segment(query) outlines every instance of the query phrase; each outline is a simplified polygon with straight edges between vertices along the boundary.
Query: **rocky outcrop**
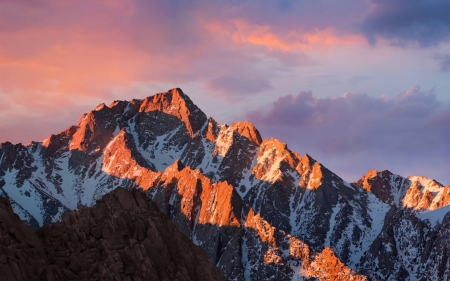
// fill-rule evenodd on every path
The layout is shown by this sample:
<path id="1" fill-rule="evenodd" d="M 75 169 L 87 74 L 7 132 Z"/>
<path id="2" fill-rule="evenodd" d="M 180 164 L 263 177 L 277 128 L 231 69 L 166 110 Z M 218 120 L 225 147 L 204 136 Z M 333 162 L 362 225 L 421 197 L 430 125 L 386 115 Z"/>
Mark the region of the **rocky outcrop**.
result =
<path id="1" fill-rule="evenodd" d="M 98 201 L 92 208 L 82 207 L 78 210 L 64 214 L 62 222 L 46 225 L 35 232 L 14 214 L 8 200 L 0 197 L 0 273 L 0 280 L 168 280 L 226 280 L 217 268 L 213 267 L 205 252 L 193 243 L 176 228 L 175 224 L 159 211 L 155 203 L 148 199 L 142 191 L 118 188 Z"/>
<path id="2" fill-rule="evenodd" d="M 373 193 L 377 197 L 386 203 L 397 206 L 400 206 L 401 199 L 404 195 L 406 186 L 404 184 L 406 179 L 400 176 L 392 174 L 389 170 L 378 171 L 374 170 L 369 170 L 368 173 L 356 182 L 354 184 L 363 188 L 369 192 Z"/>
<path id="3" fill-rule="evenodd" d="M 405 178 L 394 174 L 387 170 L 379 171 L 372 170 L 352 185 L 358 186 L 372 193 L 384 202 L 397 207 L 413 209 L 418 211 L 429 210 L 435 210 L 439 208 L 444 207 L 450 204 L 450 186 L 445 187 L 441 184 L 433 179 L 429 179 L 423 176 L 412 176 Z"/>
<path id="4" fill-rule="evenodd" d="M 46 276 L 46 270 L 49 266 L 49 262 L 43 245 L 33 229 L 21 221 L 18 215 L 13 212 L 10 201 L 0 196 L 0 280 L 39 280 L 39 276 Z"/>

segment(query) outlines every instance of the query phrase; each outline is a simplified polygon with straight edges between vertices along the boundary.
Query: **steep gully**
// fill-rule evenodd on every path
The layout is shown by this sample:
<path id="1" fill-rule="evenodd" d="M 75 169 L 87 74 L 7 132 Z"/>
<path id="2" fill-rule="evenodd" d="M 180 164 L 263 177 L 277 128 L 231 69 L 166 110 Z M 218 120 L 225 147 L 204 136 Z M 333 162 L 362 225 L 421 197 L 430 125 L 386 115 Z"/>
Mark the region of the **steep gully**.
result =
<path id="1" fill-rule="evenodd" d="M 308 155 L 302 156 L 289 150 L 285 144 L 273 139 L 262 140 L 256 128 L 250 122 L 238 122 L 229 127 L 206 117 L 181 90 L 175 89 L 141 100 L 117 101 L 108 106 L 103 104 L 81 118 L 78 124 L 41 142 L 35 142 L 28 145 L 5 143 L 0 146 L 0 193 L 10 199 L 14 210 L 34 227 L 59 220 L 62 213 L 82 205 L 90 205 L 117 186 L 142 188 L 191 240 L 205 250 L 212 261 L 230 280 L 308 280 L 312 278 L 344 280 L 378 279 L 383 280 L 420 280 L 435 277 L 444 278 L 447 274 L 447 240 L 445 215 L 447 211 L 449 188 L 424 178 L 403 178 L 386 171 L 371 171 L 355 184 L 348 184 Z"/>

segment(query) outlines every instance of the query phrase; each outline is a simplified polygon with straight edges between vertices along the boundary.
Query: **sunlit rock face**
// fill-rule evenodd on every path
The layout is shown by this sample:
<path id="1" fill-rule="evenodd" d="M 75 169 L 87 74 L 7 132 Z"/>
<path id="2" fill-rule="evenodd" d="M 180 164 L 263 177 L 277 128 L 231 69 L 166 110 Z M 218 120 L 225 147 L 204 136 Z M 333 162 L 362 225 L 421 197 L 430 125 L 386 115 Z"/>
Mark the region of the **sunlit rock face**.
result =
<path id="1" fill-rule="evenodd" d="M 433 210 L 450 205 L 450 186 L 444 186 L 433 179 L 429 179 L 423 176 L 411 176 L 406 178 L 393 174 L 388 170 L 380 171 L 371 170 L 353 185 L 359 186 L 372 193 L 384 202 L 402 208 L 407 208 L 420 211 Z"/>
<path id="2" fill-rule="evenodd" d="M 449 188 L 422 177 L 403 178 L 386 171 L 370 171 L 357 182 L 350 185 L 307 154 L 301 156 L 276 139 L 263 139 L 257 129 L 249 122 L 237 122 L 229 126 L 209 118 L 178 88 L 140 100 L 116 101 L 107 106 L 102 103 L 92 111 L 83 115 L 78 124 L 41 142 L 34 142 L 28 145 L 4 143 L 0 146 L 0 195 L 8 197 L 14 210 L 24 220 L 34 227 L 59 221 L 63 213 L 85 206 L 92 206 L 95 201 L 119 186 L 142 189 L 190 240 L 205 250 L 211 261 L 231 280 L 398 280 L 427 280 L 431 275 L 441 280 L 447 276 L 446 219 Z"/>
<path id="3" fill-rule="evenodd" d="M 175 224 L 159 211 L 156 205 L 138 189 L 128 190 L 119 188 L 104 196 L 91 208 L 83 206 L 78 210 L 63 214 L 62 222 L 46 225 L 35 232 L 14 214 L 8 200 L 0 197 L 0 219 L 2 223 L 0 230 L 0 280 L 172 280 L 205 280 L 227 280 L 217 267 L 213 267 L 206 253 L 192 242 L 176 228 Z"/>

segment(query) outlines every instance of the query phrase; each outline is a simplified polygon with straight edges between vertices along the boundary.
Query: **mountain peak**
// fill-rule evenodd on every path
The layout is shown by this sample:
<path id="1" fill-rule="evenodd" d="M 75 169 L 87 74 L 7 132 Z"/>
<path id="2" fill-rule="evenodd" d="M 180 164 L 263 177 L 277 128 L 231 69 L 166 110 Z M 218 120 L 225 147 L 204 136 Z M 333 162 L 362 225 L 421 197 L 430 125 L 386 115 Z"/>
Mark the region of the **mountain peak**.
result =
<path id="1" fill-rule="evenodd" d="M 260 134 L 259 132 L 252 123 L 248 121 L 243 121 L 245 122 L 236 122 L 231 125 L 231 128 L 236 132 L 241 135 L 245 137 L 254 144 L 259 145 L 262 143 L 262 139 Z"/>
<path id="2" fill-rule="evenodd" d="M 392 176 L 396 176 L 393 173 L 388 170 L 379 170 L 381 171 L 376 170 L 372 169 L 374 170 L 368 170 L 366 174 L 361 177 L 357 182 L 363 184 L 365 180 L 366 181 L 369 180 L 382 179 L 386 179 Z M 367 190 L 364 186 L 361 187 L 365 188 Z"/>
<path id="3" fill-rule="evenodd" d="M 361 177 L 354 185 L 359 186 L 367 191 L 372 193 L 384 202 L 398 207 L 407 208 L 418 210 L 433 210 L 450 204 L 450 194 L 447 194 L 443 185 L 432 179 L 430 179 L 424 176 L 411 176 L 407 178 L 394 174 L 388 170 L 377 171 L 375 170 L 369 170 L 366 175 Z"/>
<path id="4" fill-rule="evenodd" d="M 367 175 L 362 176 L 360 180 L 378 178 L 383 178 L 387 179 L 396 175 L 391 172 L 392 171 L 386 170 L 379 170 L 381 171 L 375 170 L 368 170 L 366 174 Z"/>
<path id="5" fill-rule="evenodd" d="M 301 162 L 302 166 L 301 169 L 302 171 L 306 169 L 312 169 L 312 168 L 317 161 L 308 154 L 306 154 L 301 158 Z"/>
<path id="6" fill-rule="evenodd" d="M 354 184 L 373 194 L 384 202 L 389 204 L 393 204 L 398 205 L 400 198 L 404 192 L 402 189 L 404 178 L 394 174 L 388 170 L 383 170 L 379 171 L 375 170 L 370 170 L 356 182 Z"/>
<path id="7" fill-rule="evenodd" d="M 425 176 L 408 176 L 410 177 L 406 178 L 412 182 L 415 182 L 419 184 L 423 187 L 432 186 L 437 186 L 442 187 L 443 185 L 435 180 L 436 179 L 431 179 Z"/>
<path id="8" fill-rule="evenodd" d="M 94 110 L 95 111 L 99 111 L 103 109 L 109 107 L 104 103 L 102 103 L 98 105 Z"/>
<path id="9" fill-rule="evenodd" d="M 192 102 L 188 96 L 183 93 L 181 89 L 175 88 L 166 92 L 157 94 L 146 98 L 142 103 L 140 107 L 139 112 L 159 111 L 176 117 L 184 122 L 188 131 L 191 136 L 195 135 L 201 128 L 207 120 L 206 115 Z"/>

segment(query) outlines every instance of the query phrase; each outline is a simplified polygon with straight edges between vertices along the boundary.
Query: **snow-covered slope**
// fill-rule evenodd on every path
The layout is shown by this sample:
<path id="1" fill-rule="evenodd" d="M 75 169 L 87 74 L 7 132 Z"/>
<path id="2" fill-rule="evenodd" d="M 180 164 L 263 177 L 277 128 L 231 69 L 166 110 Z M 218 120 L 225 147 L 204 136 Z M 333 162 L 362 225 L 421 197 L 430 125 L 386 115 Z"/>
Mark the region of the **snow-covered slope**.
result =
<path id="1" fill-rule="evenodd" d="M 205 249 L 211 259 L 230 280 L 307 280 L 311 278 L 343 280 L 364 280 L 363 272 L 369 278 L 393 276 L 408 276 L 413 279 L 430 273 L 443 275 L 431 267 L 416 269 L 417 257 L 424 252 L 435 230 L 442 227 L 444 219 L 436 221 L 409 209 L 432 210 L 447 205 L 446 188 L 421 178 L 404 178 L 390 174 L 377 181 L 377 171 L 351 186 L 307 154 L 303 156 L 290 150 L 287 145 L 275 139 L 262 139 L 256 128 L 250 122 L 237 122 L 228 127 L 208 117 L 178 88 L 140 100 L 116 101 L 108 106 L 102 104 L 81 118 L 78 124 L 43 141 L 27 145 L 4 143 L 0 145 L 0 194 L 9 198 L 16 213 L 35 227 L 59 220 L 62 213 L 82 205 L 91 206 L 97 199 L 117 186 L 142 188 L 193 242 Z M 403 238 L 399 234 L 411 228 L 423 235 L 414 246 L 404 247 L 416 255 L 404 253 L 397 240 Z M 409 205 L 408 191 L 414 199 L 418 193 L 410 193 L 414 185 L 418 188 L 422 198 L 433 197 L 429 205 L 419 204 Z M 390 257 L 401 265 L 387 268 L 379 274 L 380 261 L 389 265 Z M 429 257 L 430 262 L 443 257 L 439 251 Z M 374 186 L 372 178 L 380 184 Z"/>

